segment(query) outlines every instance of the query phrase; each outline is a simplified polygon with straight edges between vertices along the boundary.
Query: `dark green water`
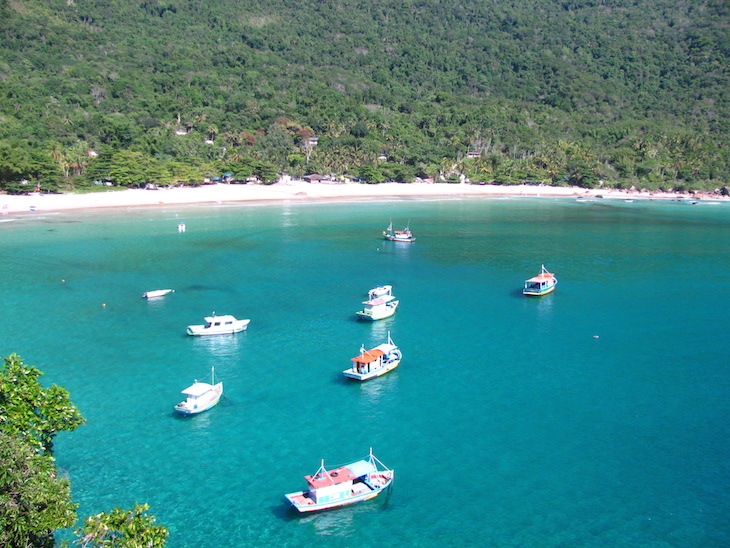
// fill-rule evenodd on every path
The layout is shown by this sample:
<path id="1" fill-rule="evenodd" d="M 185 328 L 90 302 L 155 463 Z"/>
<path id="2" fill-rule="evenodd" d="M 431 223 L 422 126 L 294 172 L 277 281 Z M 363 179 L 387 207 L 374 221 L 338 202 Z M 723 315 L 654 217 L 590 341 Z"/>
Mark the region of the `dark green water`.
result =
<path id="1" fill-rule="evenodd" d="M 170 547 L 307 546 L 726 546 L 730 544 L 730 361 L 727 350 L 730 256 L 730 204 L 485 199 L 203 207 L 3 218 L 0 227 L 0 287 L 6 322 L 0 341 L 2 356 L 15 352 L 46 373 L 42 381 L 66 386 L 89 424 L 57 438 L 57 464 L 69 474 L 80 517 L 143 501 L 170 531 Z M 304 488 L 302 476 L 315 472 L 321 458 L 333 466 L 365 455 L 369 448 L 397 473 L 393 493 L 354 507 L 302 517 L 287 508 L 282 494 Z M 340 373 L 361 347 L 382 343 L 389 330 L 405 356 L 398 370 L 365 384 L 346 382 Z M 180 390 L 214 366 L 225 387 L 225 400 L 211 412 L 185 419 L 172 414 Z M 369 287 L 390 282 L 402 304 L 394 317 L 373 324 L 353 318 Z M 213 311 L 252 319 L 247 333 L 203 340 L 185 336 L 185 327 Z M 558 290 L 543 298 L 524 298 L 520 292 L 524 280 L 538 273 L 542 263 L 558 275 Z M 418 239 L 413 245 L 378 239 L 392 217 L 395 226 L 408 222 Z M 142 291 L 170 287 L 177 292 L 154 304 L 140 299 Z M 183 219 L 188 232 L 176 232 Z"/>

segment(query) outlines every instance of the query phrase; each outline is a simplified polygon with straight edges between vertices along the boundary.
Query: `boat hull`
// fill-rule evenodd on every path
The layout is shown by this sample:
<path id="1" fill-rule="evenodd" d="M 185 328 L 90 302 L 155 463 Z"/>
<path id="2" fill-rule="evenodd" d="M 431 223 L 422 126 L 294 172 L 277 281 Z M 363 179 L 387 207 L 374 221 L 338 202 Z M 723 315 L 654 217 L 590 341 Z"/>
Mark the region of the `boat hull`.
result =
<path id="1" fill-rule="evenodd" d="M 161 290 L 148 291 L 142 294 L 142 298 L 151 299 L 162 297 L 175 291 L 172 289 L 165 289 Z"/>
<path id="2" fill-rule="evenodd" d="M 221 335 L 238 333 L 246 330 L 250 320 L 241 320 L 241 321 L 231 326 L 222 326 L 214 328 L 208 328 L 204 325 L 192 325 L 187 327 L 187 334 L 191 336 L 204 336 Z"/>
<path id="3" fill-rule="evenodd" d="M 220 394 L 215 400 L 211 402 L 204 406 L 193 409 L 185 407 L 179 404 L 175 406 L 174 410 L 179 413 L 185 415 L 191 415 L 200 413 L 208 410 L 215 406 L 219 403 L 220 399 Z"/>
<path id="4" fill-rule="evenodd" d="M 179 413 L 185 415 L 191 415 L 201 413 L 210 409 L 218 404 L 223 394 L 223 387 L 221 382 L 215 388 L 212 396 L 198 403 L 192 404 L 186 400 L 175 405 L 174 410 Z"/>
<path id="5" fill-rule="evenodd" d="M 536 291 L 524 289 L 523 294 L 527 296 L 541 296 L 553 292 L 556 286 L 555 285 L 551 286 L 551 287 L 540 290 L 536 290 Z"/>
<path id="6" fill-rule="evenodd" d="M 383 485 L 376 488 L 370 491 L 341 499 L 324 503 L 315 503 L 306 496 L 308 492 L 302 491 L 285 495 L 285 497 L 298 512 L 305 513 L 325 510 L 352 505 L 372 499 L 376 497 L 391 486 L 393 479 L 392 470 L 390 476 Z"/>
<path id="7" fill-rule="evenodd" d="M 390 371 L 396 368 L 400 363 L 400 359 L 398 361 L 383 367 L 377 370 L 366 373 L 361 374 L 356 372 L 351 369 L 344 370 L 343 375 L 351 379 L 362 381 L 368 380 L 374 378 L 381 376 Z"/>
<path id="8" fill-rule="evenodd" d="M 398 307 L 399 301 L 391 301 L 384 306 L 371 309 L 366 309 L 356 312 L 358 318 L 371 321 L 375 321 L 389 317 L 393 315 Z"/>
<path id="9" fill-rule="evenodd" d="M 384 239 L 388 241 L 401 242 L 413 242 L 417 239 L 414 237 L 405 237 L 393 235 L 385 234 Z"/>

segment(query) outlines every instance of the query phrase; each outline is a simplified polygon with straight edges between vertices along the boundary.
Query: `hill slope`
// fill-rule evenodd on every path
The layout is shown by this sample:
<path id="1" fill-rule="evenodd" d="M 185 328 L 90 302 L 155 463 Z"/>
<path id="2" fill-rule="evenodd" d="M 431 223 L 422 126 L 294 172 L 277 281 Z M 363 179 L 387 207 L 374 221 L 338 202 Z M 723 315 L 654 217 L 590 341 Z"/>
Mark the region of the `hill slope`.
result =
<path id="1" fill-rule="evenodd" d="M 370 181 L 465 173 L 473 181 L 512 183 L 528 180 L 594 185 L 598 179 L 650 187 L 717 186 L 728 182 L 728 83 L 728 8 L 720 1 L 625 0 L 425 0 L 365 2 L 349 0 L 333 3 L 311 0 L 136 0 L 1 0 L 2 45 L 0 59 L 0 179 L 11 191 L 20 178 L 40 179 L 46 185 L 104 177 L 126 185 L 183 180 L 197 182 L 204 176 L 230 172 L 242 178 L 253 172 L 266 179 L 283 170 L 296 174 L 319 171 L 357 174 Z M 91 148 L 101 153 L 96 159 L 87 157 Z"/>

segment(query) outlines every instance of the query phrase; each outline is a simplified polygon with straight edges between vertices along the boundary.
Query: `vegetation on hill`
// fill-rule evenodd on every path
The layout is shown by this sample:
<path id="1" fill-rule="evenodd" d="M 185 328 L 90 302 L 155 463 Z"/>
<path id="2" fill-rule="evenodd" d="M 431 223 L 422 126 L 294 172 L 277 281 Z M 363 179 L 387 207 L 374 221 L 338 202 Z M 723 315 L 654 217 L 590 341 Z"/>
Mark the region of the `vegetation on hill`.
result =
<path id="1" fill-rule="evenodd" d="M 318 0 L 44 0 L 0 0 L 0 187 L 9 191 L 52 190 L 107 181 L 127 186 L 200 182 L 229 172 L 235 180 L 256 177 L 271 183 L 280 172 L 295 175 L 314 173 L 348 174 L 372 182 L 429 177 L 511 185 L 526 181 L 593 186 L 600 184 L 670 189 L 712 189 L 727 185 L 730 177 L 730 121 L 728 64 L 730 7 L 721 0 L 404 0 L 322 2 Z"/>

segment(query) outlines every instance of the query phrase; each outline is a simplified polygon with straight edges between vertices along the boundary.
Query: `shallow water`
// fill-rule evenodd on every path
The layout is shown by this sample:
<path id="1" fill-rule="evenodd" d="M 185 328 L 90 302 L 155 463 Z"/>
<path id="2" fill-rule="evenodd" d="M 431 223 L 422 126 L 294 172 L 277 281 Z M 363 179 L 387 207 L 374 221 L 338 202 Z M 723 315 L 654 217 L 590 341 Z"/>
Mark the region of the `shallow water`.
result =
<path id="1" fill-rule="evenodd" d="M 730 267 L 730 206 L 686 203 L 509 199 L 455 199 L 169 208 L 5 218 L 0 227 L 0 288 L 10 328 L 0 338 L 2 356 L 15 352 L 46 373 L 42 381 L 66 386 L 89 423 L 56 439 L 57 465 L 68 472 L 80 517 L 143 501 L 170 531 L 169 547 L 271 545 L 418 546 L 725 546 L 729 544 L 730 383 L 726 339 L 729 300 L 722 283 Z M 391 494 L 351 508 L 301 517 L 287 507 L 282 494 L 306 487 L 302 475 L 314 473 L 322 457 L 332 466 L 366 455 L 369 448 L 397 473 Z M 345 382 L 341 374 L 363 343 L 368 348 L 383 342 L 389 330 L 405 356 L 398 370 L 366 383 Z M 212 365 L 225 388 L 224 401 L 209 412 L 185 419 L 172 413 L 181 389 L 209 374 Z M 249 329 L 239 335 L 201 339 L 185 336 L 185 327 L 213 311 L 252 319 Z M 370 287 L 390 282 L 401 303 L 396 316 L 373 324 L 353 318 Z M 524 280 L 538 273 L 543 262 L 560 280 L 554 294 L 526 299 L 520 292 Z M 412 244 L 385 242 L 378 236 L 392 218 L 395 226 L 409 224 L 418 240 Z M 177 292 L 151 303 L 139 298 L 144 291 L 171 287 Z"/>

